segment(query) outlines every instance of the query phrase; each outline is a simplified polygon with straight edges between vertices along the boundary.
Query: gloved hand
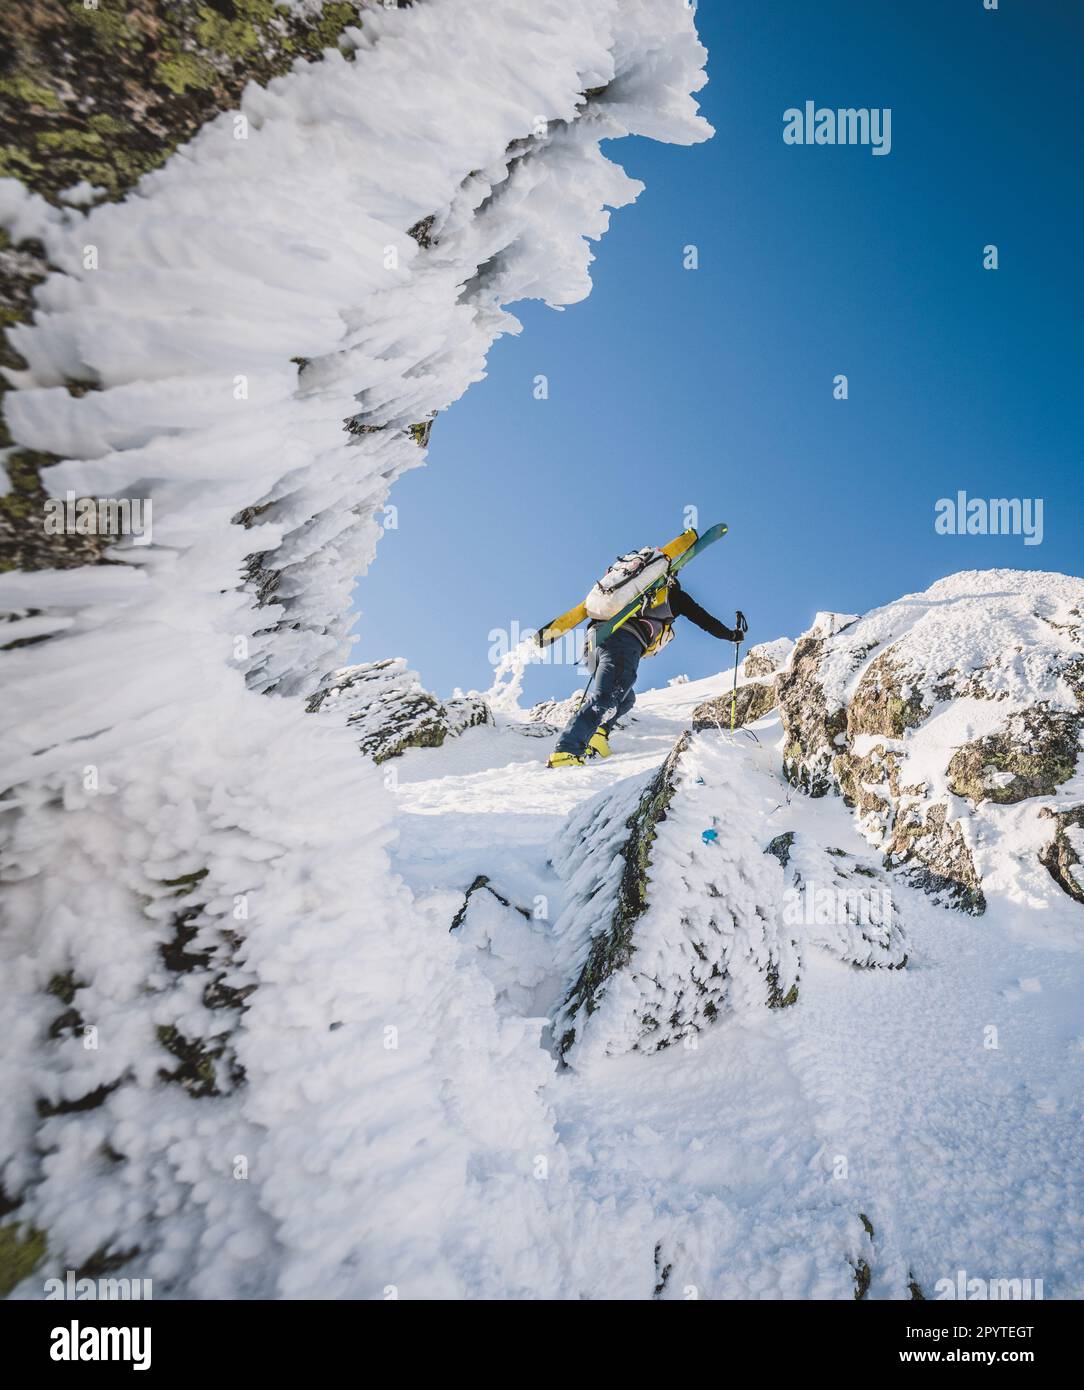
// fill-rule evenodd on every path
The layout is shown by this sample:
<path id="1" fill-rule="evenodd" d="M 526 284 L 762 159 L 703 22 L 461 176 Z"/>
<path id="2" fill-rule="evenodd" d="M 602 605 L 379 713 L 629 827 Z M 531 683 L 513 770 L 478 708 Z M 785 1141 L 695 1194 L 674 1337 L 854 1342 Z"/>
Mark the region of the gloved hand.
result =
<path id="1" fill-rule="evenodd" d="M 724 631 L 724 639 L 739 644 L 745 641 L 745 629 L 736 629 L 726 628 Z"/>

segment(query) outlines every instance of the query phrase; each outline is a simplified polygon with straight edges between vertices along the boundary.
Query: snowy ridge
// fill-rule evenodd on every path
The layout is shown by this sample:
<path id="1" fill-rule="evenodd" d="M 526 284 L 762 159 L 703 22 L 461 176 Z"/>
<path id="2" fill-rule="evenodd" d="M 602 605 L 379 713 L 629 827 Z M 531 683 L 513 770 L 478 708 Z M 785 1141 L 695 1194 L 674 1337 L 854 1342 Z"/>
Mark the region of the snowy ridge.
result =
<path id="1" fill-rule="evenodd" d="M 481 376 L 493 338 L 519 327 L 502 305 L 528 295 L 567 305 L 589 293 L 589 244 L 641 187 L 600 154 L 599 140 L 631 132 L 687 142 L 709 134 L 690 95 L 704 82 L 692 14 L 682 3 L 428 0 L 423 6 L 368 12 L 356 46 L 245 94 L 241 115 L 218 117 L 123 203 L 63 214 L 0 184 L 0 221 L 42 238 L 56 273 L 38 288 L 35 322 L 11 333 L 28 369 L 14 375 L 5 415 L 17 444 L 64 456 L 43 478 L 53 494 L 152 497 L 153 545 L 115 545 L 116 567 L 0 577 L 0 610 L 16 615 L 11 637 L 53 635 L 5 655 L 11 726 L 4 744 L 4 1060 L 0 1179 L 23 1232 L 42 1232 L 49 1272 L 78 1267 L 138 1272 L 163 1296 L 329 1296 L 541 1294 L 565 1287 L 553 1234 L 575 1221 L 568 1190 L 535 1180 L 536 1155 L 562 1163 L 547 1108 L 536 1096 L 554 1063 L 537 1047 L 539 1024 L 495 1015 L 492 986 L 454 936 L 434 932 L 388 864 L 395 804 L 347 731 L 305 714 L 300 697 L 344 660 L 349 588 L 374 557 L 382 508 L 395 477 L 423 461 L 427 420 Z M 99 388 L 72 396 L 67 379 Z"/>
<path id="2" fill-rule="evenodd" d="M 946 687 L 952 695 L 963 694 L 971 677 L 974 689 L 983 699 L 1011 701 L 1011 708 L 1022 708 L 1046 699 L 1059 708 L 1078 709 L 1073 689 L 1065 681 L 1067 664 L 1082 655 L 1080 634 L 1084 596 L 1084 579 L 1038 571 L 993 570 L 960 572 L 938 581 L 923 593 L 906 595 L 860 618 L 838 621 L 821 674 L 829 706 L 851 700 L 873 658 L 887 651 L 907 671 L 909 688 L 921 693 L 924 703 L 935 703 Z M 827 635 L 814 625 L 813 635 Z"/>

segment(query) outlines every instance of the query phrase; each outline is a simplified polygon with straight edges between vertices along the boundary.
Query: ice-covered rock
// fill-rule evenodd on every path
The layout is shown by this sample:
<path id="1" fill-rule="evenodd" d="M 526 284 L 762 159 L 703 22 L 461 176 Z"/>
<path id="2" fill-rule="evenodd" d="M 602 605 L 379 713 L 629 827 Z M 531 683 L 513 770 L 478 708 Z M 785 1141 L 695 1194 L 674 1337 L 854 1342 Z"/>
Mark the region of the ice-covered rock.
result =
<path id="1" fill-rule="evenodd" d="M 755 645 L 751 647 L 742 664 L 742 672 L 747 679 L 770 676 L 786 665 L 794 648 L 795 643 L 791 639 L 785 637 Z"/>
<path id="2" fill-rule="evenodd" d="M 573 1218 L 567 1189 L 535 1181 L 524 1154 L 562 1155 L 540 1088 L 553 1070 L 534 1020 L 498 1016 L 479 952 L 421 914 L 388 857 L 396 835 L 394 796 L 341 719 L 304 711 L 326 672 L 350 661 L 351 591 L 374 558 L 395 480 L 424 462 L 430 421 L 482 376 L 494 340 L 521 327 L 506 307 L 523 298 L 570 306 L 590 293 L 591 245 L 641 189 L 600 148 L 627 133 L 690 144 L 711 134 L 691 95 L 706 79 L 692 10 L 640 0 L 437 0 L 410 6 L 349 6 L 305 4 L 316 40 L 276 50 L 237 18 L 257 73 L 231 61 L 205 69 L 213 91 L 172 102 L 200 127 L 172 157 L 157 137 L 149 173 L 129 163 L 124 200 L 52 206 L 11 179 L 0 180 L 0 249 L 21 283 L 6 352 L 5 455 L 14 492 L 0 602 L 14 646 L 6 652 L 0 863 L 6 897 L 0 1006 L 0 1242 L 16 1222 L 51 1273 L 101 1267 L 154 1279 L 156 1295 L 179 1297 L 378 1297 L 391 1279 L 411 1297 L 555 1296 L 565 1285 L 545 1230 Z M 99 537 L 62 559 L 40 546 L 43 500 L 76 496 L 153 502 L 153 535 Z M 140 41 L 94 75 L 98 98 L 143 104 L 124 74 L 153 50 Z M 116 4 L 65 28 L 123 35 L 141 16 Z M 76 72 L 59 117 L 89 110 Z M 421 699 L 408 726 L 434 738 L 434 711 Z M 177 86 L 200 56 L 182 44 L 170 75 Z M 474 717 L 468 705 L 443 701 L 450 731 Z M 170 42 L 192 16 L 154 22 Z M 196 30 L 238 39 L 228 18 Z M 109 166 L 126 151 L 110 135 Z M 84 1047 L 83 1025 L 104 1045 Z"/>
<path id="3" fill-rule="evenodd" d="M 407 748 L 434 748 L 468 728 L 494 722 L 482 697 L 460 695 L 443 702 L 423 688 L 419 677 L 401 657 L 342 668 L 332 673 L 307 703 L 308 711 L 344 720 L 357 738 L 359 748 L 379 763 L 402 754 Z"/>
<path id="4" fill-rule="evenodd" d="M 577 810 L 555 846 L 553 866 L 569 880 L 569 903 L 554 929 L 563 938 L 571 982 L 554 1023 L 554 1033 L 565 1059 L 576 1066 L 592 1057 L 634 1050 L 653 1052 L 677 1043 L 693 1043 L 698 1033 L 725 1011 L 785 1006 L 797 1000 L 798 958 L 794 937 L 782 923 L 784 881 L 779 865 L 763 854 L 741 814 L 742 790 L 733 780 L 735 767 L 713 747 L 714 734 L 684 734 L 658 771 L 626 782 Z"/>
<path id="5" fill-rule="evenodd" d="M 974 914 L 986 910 L 978 843 L 998 838 L 982 829 L 1002 807 L 1030 802 L 1033 816 L 1044 810 L 1059 812 L 1079 762 L 1084 724 L 1083 580 L 1051 573 L 998 570 L 959 573 L 835 629 L 823 622 L 800 639 L 778 683 L 785 735 L 784 770 L 791 781 L 814 797 L 837 790 L 855 810 L 861 830 L 883 852 L 886 865 L 903 868 L 916 884 Z M 1027 837 L 1018 841 L 1020 862 L 1035 851 Z"/>
<path id="6" fill-rule="evenodd" d="M 893 898 L 889 875 L 868 857 L 853 855 L 838 847 L 822 845 L 807 834 L 785 831 L 771 840 L 765 851 L 776 857 L 787 873 L 788 889 L 783 918 L 802 944 L 819 945 L 846 962 L 869 968 L 903 968 L 908 961 L 906 939 Z"/>

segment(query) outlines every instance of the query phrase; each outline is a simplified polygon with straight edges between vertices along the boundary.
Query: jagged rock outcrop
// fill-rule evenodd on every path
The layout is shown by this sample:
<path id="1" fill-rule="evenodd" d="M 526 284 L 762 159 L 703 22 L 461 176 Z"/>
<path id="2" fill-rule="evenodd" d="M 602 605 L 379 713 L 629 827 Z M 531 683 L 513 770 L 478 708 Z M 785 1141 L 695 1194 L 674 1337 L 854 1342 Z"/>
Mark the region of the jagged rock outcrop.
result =
<path id="1" fill-rule="evenodd" d="M 1084 716 L 1037 706 L 1012 714 L 1002 729 L 960 746 L 948 763 L 948 784 L 953 793 L 968 799 L 974 808 L 986 801 L 1002 804 L 1012 804 L 1037 796 L 1049 796 L 1073 775 L 1081 749 L 1080 736 Z"/>
<path id="2" fill-rule="evenodd" d="M 832 790 L 831 765 L 843 739 L 846 721 L 843 709 L 829 710 L 817 676 L 825 650 L 824 639 L 805 637 L 798 642 L 788 667 L 777 679 L 778 698 L 787 737 L 783 754 L 783 771 L 789 780 L 811 796 L 820 797 Z"/>
<path id="3" fill-rule="evenodd" d="M 794 648 L 794 643 L 791 639 L 783 637 L 769 642 L 757 644 L 751 647 L 742 664 L 743 675 L 748 679 L 752 679 L 772 675 L 786 665 Z"/>
<path id="4" fill-rule="evenodd" d="M 843 625 L 819 621 L 797 644 L 787 667 L 777 678 L 780 711 L 785 731 L 784 773 L 796 785 L 815 797 L 838 791 L 855 811 L 862 832 L 883 851 L 886 866 L 902 869 L 915 884 L 973 914 L 985 909 L 974 819 L 989 807 L 1056 797 L 1078 767 L 1084 718 L 1080 614 L 1084 581 L 1058 575 L 1003 570 L 963 573 Z"/>
<path id="5" fill-rule="evenodd" d="M 779 867 L 763 854 L 739 813 L 743 793 L 733 781 L 734 767 L 714 744 L 713 735 L 685 733 L 655 774 L 629 780 L 577 810 L 555 848 L 553 866 L 569 880 L 569 903 L 554 929 L 564 943 L 571 981 L 553 1028 L 561 1052 L 574 1066 L 590 1057 L 635 1050 L 653 1052 L 680 1042 L 687 1045 L 725 1010 L 788 1006 L 797 1000 L 799 964 L 795 941 L 781 922 L 783 880 Z"/>
<path id="6" fill-rule="evenodd" d="M 735 727 L 754 722 L 763 717 L 776 707 L 777 701 L 775 681 L 753 680 L 740 684 L 735 692 L 714 697 L 701 703 L 692 712 L 692 727 L 694 731 L 719 728 L 726 729 L 730 727 L 732 719 Z"/>
<path id="7" fill-rule="evenodd" d="M 973 915 L 980 915 L 986 910 L 986 901 L 966 821 L 951 819 L 951 807 L 943 800 L 928 804 L 920 797 L 902 798 L 890 820 L 889 838 L 882 842 L 885 867 L 900 869 L 909 882 L 930 895 Z"/>
<path id="8" fill-rule="evenodd" d="M 900 665 L 890 652 L 882 652 L 871 661 L 864 671 L 847 705 L 846 733 L 848 747 L 861 735 L 874 735 L 894 739 L 902 738 L 908 729 L 917 727 L 929 713 L 929 708 L 923 705 L 918 672 L 913 675 Z"/>
<path id="9" fill-rule="evenodd" d="M 1044 808 L 1041 815 L 1054 821 L 1054 837 L 1040 852 L 1040 860 L 1060 887 L 1074 900 L 1084 904 L 1084 804 L 1061 812 Z"/>
<path id="10" fill-rule="evenodd" d="M 342 668 L 332 673 L 307 703 L 308 712 L 344 719 L 357 737 L 359 748 L 379 763 L 402 754 L 409 748 L 434 748 L 469 728 L 493 722 L 489 709 L 481 696 L 458 696 L 442 701 L 424 689 L 416 672 L 408 669 L 405 659 L 393 658 Z"/>

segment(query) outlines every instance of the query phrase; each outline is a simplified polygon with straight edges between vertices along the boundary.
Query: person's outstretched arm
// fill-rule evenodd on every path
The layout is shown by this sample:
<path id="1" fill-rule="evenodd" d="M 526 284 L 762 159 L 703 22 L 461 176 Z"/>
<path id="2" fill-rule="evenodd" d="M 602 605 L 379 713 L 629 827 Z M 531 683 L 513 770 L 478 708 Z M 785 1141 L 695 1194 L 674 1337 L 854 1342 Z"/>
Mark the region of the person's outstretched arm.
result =
<path id="1" fill-rule="evenodd" d="M 676 583 L 672 587 L 669 600 L 671 609 L 676 616 L 686 617 L 697 626 L 718 639 L 737 642 L 742 639 L 742 634 L 724 624 L 714 617 L 693 600 L 694 599 Z"/>

